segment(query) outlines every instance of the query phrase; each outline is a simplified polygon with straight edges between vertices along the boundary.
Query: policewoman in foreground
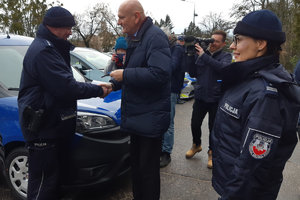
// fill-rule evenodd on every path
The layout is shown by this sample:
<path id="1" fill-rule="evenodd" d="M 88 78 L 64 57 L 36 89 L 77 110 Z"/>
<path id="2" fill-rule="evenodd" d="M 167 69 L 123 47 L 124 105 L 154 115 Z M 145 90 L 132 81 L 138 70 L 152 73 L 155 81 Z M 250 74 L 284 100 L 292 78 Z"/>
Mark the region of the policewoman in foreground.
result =
<path id="1" fill-rule="evenodd" d="M 276 199 L 282 182 L 282 174 L 286 161 L 290 158 L 297 143 L 296 128 L 299 106 L 299 89 L 295 84 L 293 77 L 289 74 L 279 62 L 280 46 L 285 42 L 286 38 L 280 21 L 274 13 L 268 10 L 260 10 L 249 13 L 236 26 L 234 30 L 234 40 L 230 47 L 235 57 L 236 62 L 224 68 L 222 85 L 225 92 L 219 104 L 212 135 L 213 141 L 213 172 L 212 183 L 214 188 L 220 196 L 220 200 L 263 200 L 271 200 Z"/>

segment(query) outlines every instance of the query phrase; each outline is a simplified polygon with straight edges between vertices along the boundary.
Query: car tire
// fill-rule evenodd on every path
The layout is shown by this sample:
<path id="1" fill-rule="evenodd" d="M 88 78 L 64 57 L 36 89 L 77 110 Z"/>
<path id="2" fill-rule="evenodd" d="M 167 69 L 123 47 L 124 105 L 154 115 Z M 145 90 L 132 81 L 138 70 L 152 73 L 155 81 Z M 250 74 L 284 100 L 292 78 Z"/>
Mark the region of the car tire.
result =
<path id="1" fill-rule="evenodd" d="M 11 151 L 8 155 L 5 160 L 5 177 L 8 185 L 13 193 L 17 199 L 26 200 L 27 195 L 28 177 L 28 150 L 24 147 L 20 147 Z"/>

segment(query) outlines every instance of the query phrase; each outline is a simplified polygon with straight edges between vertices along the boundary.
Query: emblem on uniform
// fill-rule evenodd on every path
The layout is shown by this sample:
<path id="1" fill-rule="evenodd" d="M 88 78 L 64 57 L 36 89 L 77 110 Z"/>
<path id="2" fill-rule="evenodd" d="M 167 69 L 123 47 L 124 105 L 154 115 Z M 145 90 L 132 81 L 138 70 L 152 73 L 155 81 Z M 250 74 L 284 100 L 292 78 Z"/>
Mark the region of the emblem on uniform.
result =
<path id="1" fill-rule="evenodd" d="M 257 159 L 261 159 L 267 156 L 269 153 L 271 149 L 271 144 L 273 143 L 273 139 L 269 137 L 264 136 L 260 134 L 255 134 L 251 142 L 250 141 L 249 149 L 251 156 Z"/>

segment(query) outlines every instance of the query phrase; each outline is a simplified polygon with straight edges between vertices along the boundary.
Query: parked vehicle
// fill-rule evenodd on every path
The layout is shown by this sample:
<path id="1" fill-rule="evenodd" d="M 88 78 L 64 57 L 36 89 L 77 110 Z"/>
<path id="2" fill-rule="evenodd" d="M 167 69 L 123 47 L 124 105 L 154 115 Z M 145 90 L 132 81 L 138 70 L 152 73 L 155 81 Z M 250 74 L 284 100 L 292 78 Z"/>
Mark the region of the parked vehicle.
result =
<path id="1" fill-rule="evenodd" d="M 186 100 L 190 99 L 194 97 L 194 84 L 196 83 L 196 79 L 191 77 L 190 76 L 188 73 L 185 73 L 185 76 L 183 85 L 180 95 L 180 99 L 184 99 Z"/>
<path id="2" fill-rule="evenodd" d="M 130 169 L 129 160 L 129 136 L 120 131 L 120 114 L 121 92 L 112 92 L 105 99 L 94 98 L 78 101 L 76 134 L 74 135 L 72 143 L 71 168 L 69 172 L 73 180 L 63 187 L 81 188 L 95 186 L 101 183 L 109 181 L 124 174 Z M 8 184 L 14 194 L 20 199 L 26 199 L 28 178 L 28 152 L 26 148 L 23 136 L 19 125 L 17 99 L 18 90 L 22 68 L 22 64 L 24 56 L 33 38 L 15 35 L 0 35 L 0 66 L 1 70 L 0 77 L 0 132 L 3 138 L 5 169 L 5 176 Z M 87 81 L 77 70 L 73 68 L 74 77 L 79 81 Z"/>
<path id="3" fill-rule="evenodd" d="M 76 47 L 73 51 L 70 52 L 71 56 L 71 65 L 79 70 L 81 74 L 85 76 L 87 79 L 92 80 L 103 81 L 107 81 L 111 78 L 109 77 L 103 77 L 104 73 L 103 72 L 106 67 L 109 63 L 111 59 L 111 57 L 107 56 L 107 55 L 96 50 L 91 48 Z"/>
<path id="4" fill-rule="evenodd" d="M 91 48 L 76 47 L 72 52 L 71 50 L 71 65 L 77 69 L 78 69 L 80 73 L 90 80 L 103 81 L 103 78 L 106 82 L 107 81 L 111 78 L 109 76 L 103 77 L 104 75 L 103 71 L 107 65 L 108 65 L 111 58 L 110 56 L 107 56 L 107 53 L 102 53 L 98 51 Z M 196 83 L 196 79 L 195 78 L 191 78 L 188 73 L 185 73 L 184 83 L 180 94 L 180 99 L 188 100 L 194 97 L 194 84 Z"/>

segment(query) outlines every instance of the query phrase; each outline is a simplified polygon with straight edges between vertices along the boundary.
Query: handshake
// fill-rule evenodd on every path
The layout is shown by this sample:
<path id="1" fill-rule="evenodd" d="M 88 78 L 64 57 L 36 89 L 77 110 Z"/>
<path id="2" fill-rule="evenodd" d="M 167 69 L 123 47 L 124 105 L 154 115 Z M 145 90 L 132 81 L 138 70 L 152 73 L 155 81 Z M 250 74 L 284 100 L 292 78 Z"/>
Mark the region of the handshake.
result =
<path id="1" fill-rule="evenodd" d="M 101 96 L 99 97 L 103 98 L 107 96 L 111 91 L 112 93 L 113 88 L 113 84 L 111 83 L 103 83 L 105 82 L 97 84 L 102 87 L 103 93 L 104 94 Z M 109 75 L 114 79 L 119 82 L 123 81 L 123 73 L 124 69 L 117 69 L 119 70 L 115 70 L 111 72 L 110 73 Z"/>

